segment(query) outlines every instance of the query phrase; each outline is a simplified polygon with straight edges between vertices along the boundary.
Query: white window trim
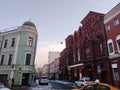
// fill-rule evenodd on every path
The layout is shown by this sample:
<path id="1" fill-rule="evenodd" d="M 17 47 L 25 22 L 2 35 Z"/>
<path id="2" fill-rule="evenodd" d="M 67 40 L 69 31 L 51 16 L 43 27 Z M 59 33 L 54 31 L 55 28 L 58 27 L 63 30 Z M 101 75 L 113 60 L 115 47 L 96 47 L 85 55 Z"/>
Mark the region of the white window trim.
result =
<path id="1" fill-rule="evenodd" d="M 115 54 L 114 45 L 112 39 L 109 39 L 107 42 L 108 49 L 109 55 L 114 55 Z M 113 51 L 114 52 L 110 53 L 109 43 L 112 43 L 113 47 Z"/>
<path id="2" fill-rule="evenodd" d="M 118 45 L 117 40 L 119 40 L 120 39 L 120 35 L 119 34 L 116 38 L 116 42 L 118 51 L 118 53 L 120 53 L 120 49 Z"/>

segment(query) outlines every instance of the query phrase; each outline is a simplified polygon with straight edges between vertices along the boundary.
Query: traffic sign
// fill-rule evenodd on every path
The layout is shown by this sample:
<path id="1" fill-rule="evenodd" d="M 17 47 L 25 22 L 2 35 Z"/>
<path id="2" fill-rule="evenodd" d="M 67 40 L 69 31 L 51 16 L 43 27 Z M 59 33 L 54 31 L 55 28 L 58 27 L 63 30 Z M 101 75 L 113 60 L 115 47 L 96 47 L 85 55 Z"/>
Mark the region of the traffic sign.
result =
<path id="1" fill-rule="evenodd" d="M 97 73 L 100 74 L 101 74 L 101 66 L 99 64 L 97 67 Z"/>
<path id="2" fill-rule="evenodd" d="M 67 66 L 68 71 L 71 70 L 71 67 L 69 66 Z"/>

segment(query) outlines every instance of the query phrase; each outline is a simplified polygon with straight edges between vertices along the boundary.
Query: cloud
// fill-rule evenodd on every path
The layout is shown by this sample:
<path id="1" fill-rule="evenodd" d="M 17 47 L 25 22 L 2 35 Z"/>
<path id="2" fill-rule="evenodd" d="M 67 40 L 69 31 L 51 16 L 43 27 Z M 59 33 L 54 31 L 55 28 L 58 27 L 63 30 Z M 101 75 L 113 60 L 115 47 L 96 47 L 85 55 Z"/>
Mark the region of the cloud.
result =
<path id="1" fill-rule="evenodd" d="M 53 41 L 51 42 L 44 42 L 38 43 L 36 54 L 35 64 L 37 67 L 41 67 L 46 64 L 48 64 L 48 52 L 50 51 L 55 52 L 53 51 L 57 51 L 61 52 L 65 47 L 65 43 L 63 42 L 64 43 Z"/>

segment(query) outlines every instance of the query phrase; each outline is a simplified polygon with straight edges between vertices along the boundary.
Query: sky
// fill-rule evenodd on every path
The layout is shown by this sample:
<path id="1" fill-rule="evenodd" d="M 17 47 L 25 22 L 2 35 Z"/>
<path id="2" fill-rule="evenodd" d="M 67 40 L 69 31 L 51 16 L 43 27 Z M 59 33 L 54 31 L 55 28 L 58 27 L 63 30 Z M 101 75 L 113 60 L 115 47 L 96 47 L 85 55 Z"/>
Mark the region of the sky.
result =
<path id="1" fill-rule="evenodd" d="M 37 51 L 36 54 L 35 64 L 37 67 L 41 67 L 46 64 L 48 63 L 48 52 L 51 51 L 57 51 L 61 52 L 65 47 L 65 39 L 66 39 L 68 35 L 70 35 L 74 33 L 75 30 L 76 32 L 81 24 L 80 22 L 84 19 L 84 17 L 91 11 L 93 11 L 106 14 L 106 13 L 119 3 L 120 3 L 120 0 L 0 0 L 0 31 L 18 26 L 21 26 L 24 22 L 28 21 L 32 21 L 36 26 L 38 33 Z M 60 43 L 63 42 L 63 44 Z"/>

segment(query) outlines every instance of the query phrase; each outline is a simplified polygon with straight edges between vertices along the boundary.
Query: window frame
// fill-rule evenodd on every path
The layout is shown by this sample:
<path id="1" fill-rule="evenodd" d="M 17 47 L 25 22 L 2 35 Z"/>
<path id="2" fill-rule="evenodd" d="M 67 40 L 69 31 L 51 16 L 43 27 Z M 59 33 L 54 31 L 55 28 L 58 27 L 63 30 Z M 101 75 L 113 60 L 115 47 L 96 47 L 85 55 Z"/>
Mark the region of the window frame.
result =
<path id="1" fill-rule="evenodd" d="M 116 43 L 118 51 L 119 54 L 120 52 L 120 45 L 118 44 L 118 40 L 120 40 L 120 36 L 119 34 L 116 38 Z"/>
<path id="2" fill-rule="evenodd" d="M 108 32 L 111 28 L 109 24 L 106 25 L 106 29 Z"/>
<path id="3" fill-rule="evenodd" d="M 12 38 L 11 47 L 15 47 L 16 39 L 17 38 Z"/>
<path id="4" fill-rule="evenodd" d="M 4 48 L 7 48 L 8 40 L 9 39 L 5 39 L 4 44 Z"/>
<path id="5" fill-rule="evenodd" d="M 79 48 L 77 49 L 78 55 L 78 61 L 80 61 L 80 49 Z"/>
<path id="6" fill-rule="evenodd" d="M 103 43 L 101 41 L 99 44 L 99 52 L 100 54 L 98 55 L 103 55 Z"/>
<path id="7" fill-rule="evenodd" d="M 108 49 L 109 55 L 111 55 L 115 54 L 114 45 L 112 39 L 109 39 L 107 42 Z M 113 52 L 110 52 L 110 48 L 109 45 L 111 42 L 112 46 Z"/>
<path id="8" fill-rule="evenodd" d="M 31 64 L 32 54 L 28 53 L 26 54 L 25 65 L 30 65 Z M 30 55 L 30 56 L 29 57 L 29 55 Z"/>
<path id="9" fill-rule="evenodd" d="M 9 54 L 8 65 L 12 65 L 13 55 L 14 54 Z"/>
<path id="10" fill-rule="evenodd" d="M 3 65 L 4 64 L 5 56 L 6 55 L 1 55 L 1 60 L 0 65 Z"/>
<path id="11" fill-rule="evenodd" d="M 114 20 L 114 26 L 120 25 L 119 24 L 119 19 L 117 18 L 115 19 Z"/>
<path id="12" fill-rule="evenodd" d="M 27 45 L 31 47 L 33 46 L 33 37 L 28 37 L 28 40 Z"/>

